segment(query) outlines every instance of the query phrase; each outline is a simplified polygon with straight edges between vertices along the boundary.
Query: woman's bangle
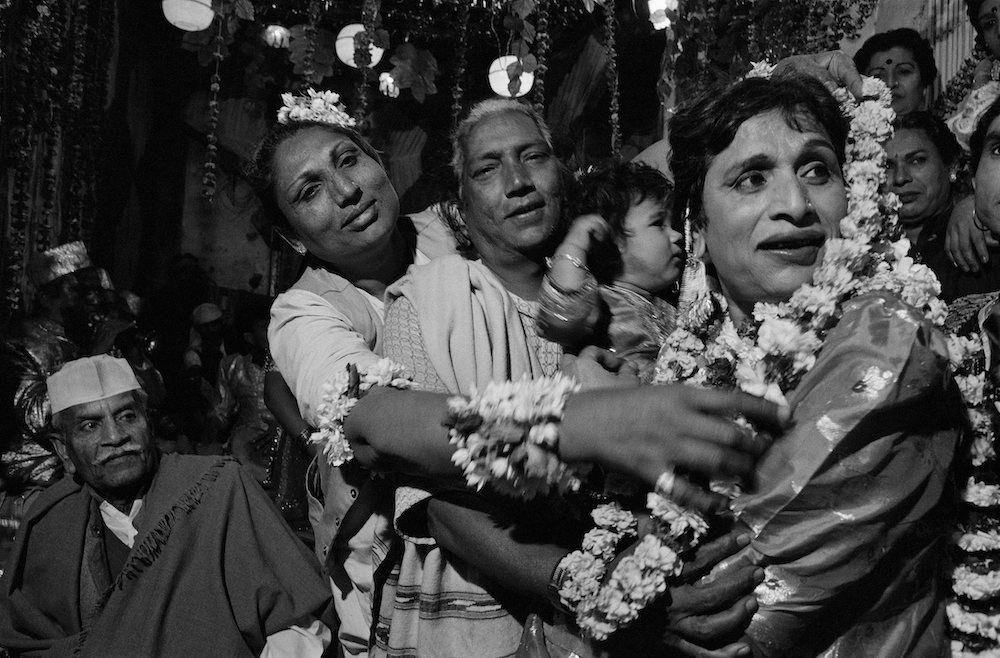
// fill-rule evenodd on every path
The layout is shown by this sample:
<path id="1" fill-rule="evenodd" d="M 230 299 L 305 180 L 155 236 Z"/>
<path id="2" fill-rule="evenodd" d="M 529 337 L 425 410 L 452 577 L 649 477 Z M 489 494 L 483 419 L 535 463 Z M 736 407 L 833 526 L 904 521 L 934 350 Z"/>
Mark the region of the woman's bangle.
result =
<path id="1" fill-rule="evenodd" d="M 577 268 L 589 273 L 589 269 L 585 263 L 579 258 L 570 254 L 564 253 L 557 253 L 554 255 L 546 259 L 547 267 L 552 268 L 553 264 L 556 260 L 567 260 Z"/>
<path id="2" fill-rule="evenodd" d="M 307 427 L 301 431 L 296 437 L 303 445 L 307 445 L 314 430 L 310 427 Z"/>

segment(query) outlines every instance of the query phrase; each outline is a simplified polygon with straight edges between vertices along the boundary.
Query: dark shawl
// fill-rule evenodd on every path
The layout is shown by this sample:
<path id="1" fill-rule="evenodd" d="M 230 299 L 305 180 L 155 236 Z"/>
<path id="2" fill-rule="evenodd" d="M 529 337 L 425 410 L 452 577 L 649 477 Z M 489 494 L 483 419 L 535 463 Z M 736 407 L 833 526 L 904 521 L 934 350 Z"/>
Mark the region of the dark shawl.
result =
<path id="1" fill-rule="evenodd" d="M 89 628 L 81 627 L 81 572 L 92 494 L 70 477 L 51 487 L 35 502 L 24 521 L 8 568 L 0 582 L 0 646 L 32 656 L 80 655 L 105 657 L 188 656 L 259 656 L 268 635 L 322 615 L 331 596 L 314 559 L 290 531 L 264 492 L 235 462 L 228 459 L 171 455 L 163 459 L 135 523 L 139 533 L 125 566 L 105 595 L 106 601 Z"/>

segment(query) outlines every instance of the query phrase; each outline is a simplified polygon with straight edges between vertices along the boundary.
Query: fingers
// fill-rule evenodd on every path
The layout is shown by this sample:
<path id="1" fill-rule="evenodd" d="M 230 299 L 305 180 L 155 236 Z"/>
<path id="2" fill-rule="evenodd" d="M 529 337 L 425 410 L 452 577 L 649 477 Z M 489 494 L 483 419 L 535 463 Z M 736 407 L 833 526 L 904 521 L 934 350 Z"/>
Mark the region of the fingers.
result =
<path id="1" fill-rule="evenodd" d="M 692 582 L 712 570 L 714 566 L 723 560 L 733 555 L 750 544 L 751 537 L 749 533 L 741 531 L 733 531 L 698 548 L 695 559 L 685 564 L 681 577 L 686 582 Z"/>
<path id="2" fill-rule="evenodd" d="M 724 638 L 732 638 L 737 636 L 748 626 L 753 615 L 758 608 L 757 602 L 751 595 L 741 598 L 729 607 L 712 614 L 696 614 L 669 622 L 670 631 L 682 638 L 701 645 L 710 644 Z"/>
<path id="3" fill-rule="evenodd" d="M 594 346 L 588 346 L 579 352 L 579 358 L 587 358 L 591 359 L 600 365 L 605 369 L 612 372 L 618 372 L 625 365 L 626 361 L 621 357 L 605 349 Z"/>
<path id="4" fill-rule="evenodd" d="M 737 642 L 718 649 L 709 649 L 696 645 L 669 632 L 663 638 L 664 645 L 673 651 L 670 655 L 677 655 L 692 658 L 748 658 L 753 654 L 750 648 L 745 642 Z"/>
<path id="5" fill-rule="evenodd" d="M 741 415 L 759 427 L 780 431 L 786 430 L 791 417 L 790 410 L 786 407 L 740 391 L 723 392 L 708 390 L 700 390 L 704 395 L 700 396 L 700 408 L 705 411 L 722 416 L 733 417 L 737 415 Z"/>
<path id="6" fill-rule="evenodd" d="M 989 254 L 986 239 L 987 234 L 980 230 L 976 230 L 971 235 L 973 247 L 978 258 L 979 263 L 985 264 L 989 262 Z"/>
<path id="7" fill-rule="evenodd" d="M 683 507 L 694 510 L 706 515 L 710 515 L 727 508 L 730 500 L 724 496 L 704 489 L 692 483 L 682 476 L 676 475 L 669 498 Z"/>
<path id="8" fill-rule="evenodd" d="M 842 87 L 846 87 L 852 95 L 859 99 L 863 97 L 863 83 L 862 78 L 852 58 L 839 50 L 818 55 L 822 59 L 826 59 L 826 66 L 837 85 Z"/>

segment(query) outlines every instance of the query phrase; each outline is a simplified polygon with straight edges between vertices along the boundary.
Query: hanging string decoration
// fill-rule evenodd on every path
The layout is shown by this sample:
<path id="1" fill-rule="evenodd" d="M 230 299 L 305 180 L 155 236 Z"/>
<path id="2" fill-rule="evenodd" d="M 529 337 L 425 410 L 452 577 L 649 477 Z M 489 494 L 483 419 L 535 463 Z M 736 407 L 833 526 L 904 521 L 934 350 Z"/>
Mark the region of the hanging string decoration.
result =
<path id="1" fill-rule="evenodd" d="M 463 109 L 464 91 L 463 84 L 467 62 L 469 14 L 469 3 L 461 2 L 458 6 L 458 42 L 456 48 L 456 62 L 454 74 L 454 81 L 452 91 L 452 128 L 457 127 Z"/>
<path id="2" fill-rule="evenodd" d="M 605 14 L 605 43 L 607 62 L 606 72 L 610 99 L 609 105 L 610 115 L 611 141 L 611 150 L 612 156 L 615 161 L 619 160 L 622 143 L 619 110 L 619 87 L 617 63 L 615 0 L 605 0 L 603 7 Z"/>
<path id="3" fill-rule="evenodd" d="M 222 50 L 224 45 L 223 28 L 221 19 L 218 23 L 218 30 L 214 40 L 213 62 L 214 68 L 210 83 L 207 144 L 204 167 L 202 197 L 207 202 L 211 202 L 214 198 L 217 181 L 218 140 L 218 127 L 221 108 L 219 98 L 219 93 L 221 88 L 220 65 L 223 58 Z"/>
<path id="4" fill-rule="evenodd" d="M 33 252 L 41 251 L 59 243 L 88 238 L 96 206 L 96 173 L 104 104 L 107 97 L 109 55 L 114 44 L 114 0 L 79 0 L 72 2 L 45 0 L 24 4 L 0 0 L 0 55 L 2 74 L 0 154 L 10 186 L 3 215 L 8 219 L 0 235 L 0 294 L 4 298 L 0 320 L 11 319 L 24 310 L 28 288 L 27 265 Z"/>
<path id="5" fill-rule="evenodd" d="M 545 95 L 544 91 L 545 75 L 547 71 L 546 57 L 550 46 L 549 21 L 549 5 L 547 0 L 538 0 L 536 7 L 536 22 L 535 47 L 536 65 L 534 73 L 535 77 L 533 91 L 533 103 L 536 111 L 544 115 Z"/>

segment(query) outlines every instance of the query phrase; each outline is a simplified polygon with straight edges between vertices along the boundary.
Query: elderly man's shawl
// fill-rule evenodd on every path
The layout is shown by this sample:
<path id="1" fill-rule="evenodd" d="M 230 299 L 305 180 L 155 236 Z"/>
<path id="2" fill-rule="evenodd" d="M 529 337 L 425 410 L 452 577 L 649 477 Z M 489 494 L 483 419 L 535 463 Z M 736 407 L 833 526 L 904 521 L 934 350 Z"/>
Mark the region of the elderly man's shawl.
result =
<path id="1" fill-rule="evenodd" d="M 139 534 L 120 574 L 103 596 L 91 597 L 93 583 L 88 535 L 101 525 L 93 520 L 97 509 L 91 492 L 68 477 L 50 488 L 33 505 L 22 525 L 13 557 L 0 583 L 0 646 L 30 655 L 135 656 L 259 656 L 269 635 L 323 614 L 330 596 L 313 557 L 288 529 L 264 493 L 236 463 L 228 459 L 171 455 L 164 458 L 135 523 Z"/>

